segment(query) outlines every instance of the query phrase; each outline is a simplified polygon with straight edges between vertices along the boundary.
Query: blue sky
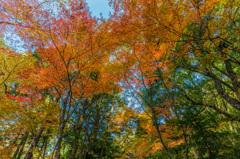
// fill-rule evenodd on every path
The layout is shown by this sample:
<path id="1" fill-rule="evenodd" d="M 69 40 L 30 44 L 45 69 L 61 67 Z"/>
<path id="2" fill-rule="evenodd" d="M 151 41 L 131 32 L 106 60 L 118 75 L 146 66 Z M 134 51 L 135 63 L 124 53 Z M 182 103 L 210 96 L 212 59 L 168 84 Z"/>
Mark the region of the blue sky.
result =
<path id="1" fill-rule="evenodd" d="M 86 0 L 86 2 L 87 2 L 91 12 L 92 12 L 92 16 L 100 17 L 100 13 L 102 13 L 104 19 L 105 17 L 105 19 L 109 18 L 109 12 L 113 13 L 113 9 L 108 5 L 109 1 L 110 0 Z"/>

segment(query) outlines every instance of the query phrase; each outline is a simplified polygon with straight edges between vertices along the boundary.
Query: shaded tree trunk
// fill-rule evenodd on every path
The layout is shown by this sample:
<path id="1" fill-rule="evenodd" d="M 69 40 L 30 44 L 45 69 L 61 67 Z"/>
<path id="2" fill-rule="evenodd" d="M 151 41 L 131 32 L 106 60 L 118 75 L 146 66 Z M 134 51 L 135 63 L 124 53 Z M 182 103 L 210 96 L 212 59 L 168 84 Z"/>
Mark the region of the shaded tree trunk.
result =
<path id="1" fill-rule="evenodd" d="M 31 159 L 33 155 L 32 151 L 34 150 L 32 149 L 36 147 L 38 143 L 42 133 L 43 133 L 44 129 L 44 125 L 42 125 L 39 130 L 36 136 L 33 140 L 29 149 L 24 159 Z"/>
<path id="2" fill-rule="evenodd" d="M 65 117 L 67 104 L 65 101 L 63 108 L 63 110 L 60 117 L 60 125 L 59 125 L 60 127 L 58 141 L 56 147 L 55 154 L 55 158 L 58 159 L 60 158 L 60 154 L 62 139 L 64 130 L 65 122 Z"/>
<path id="3" fill-rule="evenodd" d="M 17 159 L 20 159 L 22 155 L 23 150 L 25 146 L 27 139 L 27 137 L 26 138 L 23 143 L 17 157 Z M 27 136 L 30 135 L 29 134 L 28 132 Z"/>
<path id="4" fill-rule="evenodd" d="M 13 158 L 16 158 L 19 151 L 21 147 L 24 147 L 26 141 L 28 136 L 29 132 L 26 132 L 23 136 L 22 134 L 22 139 L 19 144 L 13 156 Z"/>
<path id="5" fill-rule="evenodd" d="M 84 144 L 86 139 L 89 126 L 90 120 L 90 116 L 91 116 L 89 112 L 88 117 L 88 119 L 86 127 L 84 134 L 84 136 L 81 144 L 81 148 L 80 152 L 79 159 L 82 159 L 83 154 L 84 150 Z"/>
<path id="6" fill-rule="evenodd" d="M 42 159 L 46 158 L 45 157 L 47 146 L 47 140 L 48 140 L 47 138 L 44 144 L 44 148 L 43 155 Z"/>
<path id="7" fill-rule="evenodd" d="M 168 147 L 164 141 L 162 137 L 162 135 L 159 129 L 159 125 L 157 121 L 156 114 L 153 107 L 150 103 L 153 103 L 153 99 L 152 98 L 153 94 L 152 89 L 152 85 L 149 90 L 149 104 L 151 111 L 152 116 L 151 118 L 156 129 L 158 134 L 158 138 L 159 138 L 162 144 L 168 155 L 170 159 L 173 159 L 172 155 Z"/>
<path id="8" fill-rule="evenodd" d="M 75 141 L 73 143 L 71 153 L 69 158 L 72 159 L 74 159 L 77 151 L 79 136 L 81 132 L 82 126 L 81 124 L 80 126 L 77 130 L 77 133 L 75 137 Z"/>
<path id="9" fill-rule="evenodd" d="M 79 126 L 80 127 L 77 127 L 75 131 L 77 131 L 77 134 L 75 136 L 75 141 L 73 143 L 71 153 L 69 157 L 70 159 L 74 159 L 77 151 L 79 140 L 78 142 L 80 134 L 82 129 L 82 125 L 84 121 L 85 116 L 85 112 L 87 108 L 85 104 L 87 103 L 83 104 L 83 107 L 81 113 L 78 118 L 78 122 L 82 122 L 81 123 Z M 82 117 L 83 117 L 83 120 L 79 119 Z"/>

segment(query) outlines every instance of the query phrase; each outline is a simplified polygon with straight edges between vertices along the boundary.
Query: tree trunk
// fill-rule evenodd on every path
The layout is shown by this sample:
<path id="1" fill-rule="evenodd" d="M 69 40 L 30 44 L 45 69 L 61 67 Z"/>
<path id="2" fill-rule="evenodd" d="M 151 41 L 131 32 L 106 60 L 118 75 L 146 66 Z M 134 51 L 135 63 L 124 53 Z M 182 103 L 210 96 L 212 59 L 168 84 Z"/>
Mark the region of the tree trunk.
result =
<path id="1" fill-rule="evenodd" d="M 168 155 L 170 159 L 174 159 L 173 158 L 170 151 L 169 150 L 168 146 L 166 145 L 163 139 L 160 131 L 157 123 L 155 122 L 157 122 L 155 117 L 154 116 L 155 120 L 154 118 L 155 121 L 153 121 L 156 129 L 157 129 L 158 135 L 159 138 L 164 148 L 167 152 Z"/>
<path id="2" fill-rule="evenodd" d="M 22 134 L 22 139 L 19 144 L 13 156 L 13 158 L 16 158 L 19 151 L 20 147 L 24 146 L 28 136 L 29 132 L 26 132 L 23 136 Z"/>
<path id="3" fill-rule="evenodd" d="M 44 144 L 44 148 L 43 155 L 42 159 L 46 158 L 45 157 L 47 146 L 48 139 L 47 138 Z"/>
<path id="4" fill-rule="evenodd" d="M 85 104 L 84 104 L 81 112 L 78 118 L 78 122 L 80 122 L 80 125 L 81 126 L 77 127 L 77 135 L 76 133 L 74 144 L 73 142 L 71 153 L 69 157 L 71 159 L 75 159 L 76 151 L 77 153 L 78 143 L 79 137 L 82 129 L 82 125 L 84 120 L 83 120 L 81 120 L 81 117 L 84 119 L 85 115 L 85 112 L 87 108 Z"/>
<path id="5" fill-rule="evenodd" d="M 81 132 L 82 125 L 77 129 L 77 133 L 75 137 L 75 140 L 72 146 L 72 150 L 69 158 L 72 159 L 74 159 L 77 151 L 78 143 L 79 135 Z"/>
<path id="6" fill-rule="evenodd" d="M 156 129 L 158 134 L 158 136 L 162 144 L 168 155 L 170 159 L 174 159 L 173 158 L 170 151 L 168 147 L 165 143 L 162 137 L 161 133 L 159 129 L 159 124 L 158 124 L 156 116 L 155 116 L 156 114 L 154 110 L 153 105 L 149 104 L 151 110 L 152 118 L 151 118 Z M 153 94 L 152 89 L 152 87 L 150 87 L 149 92 L 149 103 L 153 103 L 152 94 L 153 96 L 152 92 Z"/>
<path id="7" fill-rule="evenodd" d="M 60 154 L 62 139 L 64 130 L 65 122 L 66 107 L 67 105 L 65 101 L 65 104 L 64 104 L 62 113 L 60 117 L 60 127 L 58 141 L 56 147 L 55 154 L 55 158 L 58 159 L 60 158 Z"/>
<path id="8" fill-rule="evenodd" d="M 18 154 L 17 159 L 20 159 L 22 155 L 23 150 L 25 146 L 27 140 L 27 136 L 23 143 L 21 147 L 20 152 Z M 28 137 L 29 133 L 29 131 L 27 135 Z"/>
<path id="9" fill-rule="evenodd" d="M 33 155 L 32 151 L 34 147 L 35 148 L 36 147 L 38 143 L 42 133 L 43 133 L 44 127 L 43 125 L 42 125 L 39 130 L 36 136 L 33 140 L 29 149 L 24 159 L 31 159 Z"/>
<path id="10" fill-rule="evenodd" d="M 84 134 L 84 137 L 82 141 L 80 153 L 79 159 L 82 159 L 84 149 L 84 145 L 87 135 L 87 133 L 90 121 L 90 116 L 91 116 L 89 112 L 88 117 L 88 119 L 86 127 Z"/>
<path id="11" fill-rule="evenodd" d="M 55 158 L 58 159 L 60 158 L 61 142 L 62 144 L 63 131 L 64 127 L 62 122 L 60 125 L 59 137 L 58 140 L 56 147 L 55 154 Z"/>
<path id="12" fill-rule="evenodd" d="M 103 154 L 104 150 L 104 146 L 102 146 L 101 151 L 99 158 L 100 159 L 102 159 Z M 105 144 L 105 140 L 104 138 L 104 142 Z"/>

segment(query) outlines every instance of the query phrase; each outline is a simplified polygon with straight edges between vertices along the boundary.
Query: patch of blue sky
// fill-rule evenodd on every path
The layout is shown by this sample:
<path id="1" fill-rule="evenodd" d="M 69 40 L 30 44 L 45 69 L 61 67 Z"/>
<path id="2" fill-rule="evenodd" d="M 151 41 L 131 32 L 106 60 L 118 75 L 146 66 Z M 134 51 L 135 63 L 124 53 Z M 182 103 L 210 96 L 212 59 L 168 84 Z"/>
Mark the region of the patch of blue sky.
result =
<path id="1" fill-rule="evenodd" d="M 14 51 L 18 52 L 19 53 L 24 53 L 26 51 L 23 46 L 24 44 L 24 43 L 18 35 L 13 31 L 13 27 L 7 27 L 9 28 L 7 33 L 4 35 L 3 39 L 6 45 L 14 49 Z"/>
<path id="2" fill-rule="evenodd" d="M 107 4 L 109 4 L 109 0 L 86 0 L 87 4 L 88 2 L 89 9 L 92 14 L 92 16 L 97 16 L 95 17 L 101 18 L 102 15 L 102 18 L 107 19 L 109 18 L 111 12 L 112 14 L 113 12 L 113 8 L 112 8 Z"/>

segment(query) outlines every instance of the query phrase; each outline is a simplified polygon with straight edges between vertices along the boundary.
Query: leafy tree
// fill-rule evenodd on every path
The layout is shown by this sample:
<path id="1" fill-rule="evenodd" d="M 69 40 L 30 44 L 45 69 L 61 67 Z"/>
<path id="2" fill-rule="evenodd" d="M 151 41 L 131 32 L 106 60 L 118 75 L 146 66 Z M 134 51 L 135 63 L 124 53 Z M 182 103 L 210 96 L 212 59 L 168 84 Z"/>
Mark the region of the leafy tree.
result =
<path id="1" fill-rule="evenodd" d="M 87 1 L 79 0 L 34 1 L 30 0 L 0 0 L 0 32 L 1 38 L 11 30 L 23 40 L 26 53 L 17 53 L 1 40 L 0 47 L 0 156 L 4 158 L 58 158 L 81 159 L 125 158 L 239 158 L 239 111 L 240 107 L 239 88 L 239 68 L 240 62 L 239 55 L 239 2 L 234 0 L 128 0 L 113 0 L 109 1 L 114 9 L 114 13 L 108 20 L 92 17 L 87 5 Z"/>

